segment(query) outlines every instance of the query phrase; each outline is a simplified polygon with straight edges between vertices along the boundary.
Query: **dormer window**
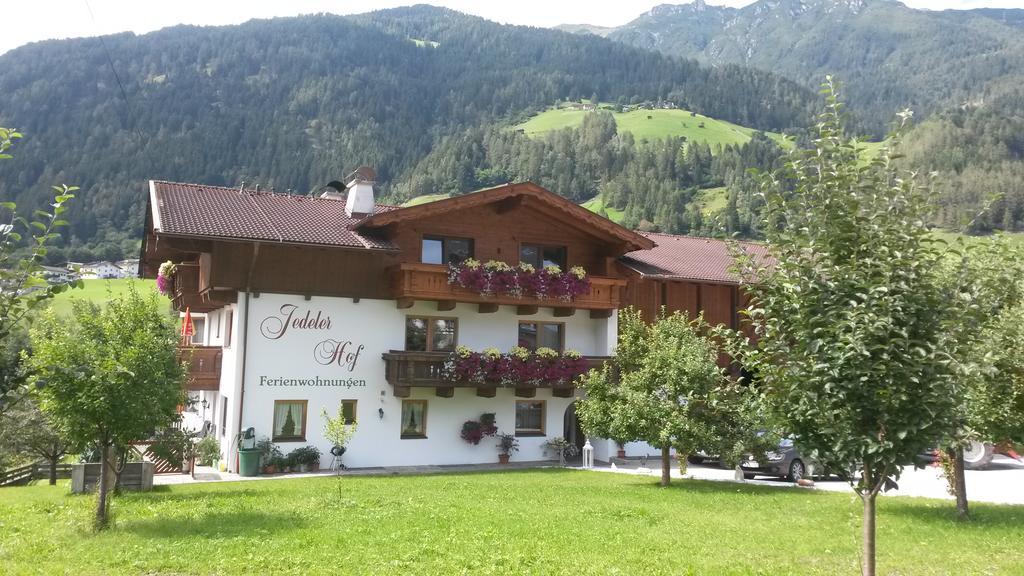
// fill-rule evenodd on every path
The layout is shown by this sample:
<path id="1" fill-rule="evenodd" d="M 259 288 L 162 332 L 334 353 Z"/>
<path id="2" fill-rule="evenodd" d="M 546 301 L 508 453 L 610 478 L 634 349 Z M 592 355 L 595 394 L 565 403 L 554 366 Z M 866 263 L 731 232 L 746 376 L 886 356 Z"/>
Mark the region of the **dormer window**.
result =
<path id="1" fill-rule="evenodd" d="M 539 269 L 551 265 L 555 265 L 563 270 L 567 269 L 566 246 L 551 246 L 532 244 L 522 244 L 520 247 L 520 262 L 528 263 Z"/>
<path id="2" fill-rule="evenodd" d="M 427 264 L 459 264 L 465 260 L 473 257 L 473 239 L 435 236 L 423 236 L 421 262 Z"/>

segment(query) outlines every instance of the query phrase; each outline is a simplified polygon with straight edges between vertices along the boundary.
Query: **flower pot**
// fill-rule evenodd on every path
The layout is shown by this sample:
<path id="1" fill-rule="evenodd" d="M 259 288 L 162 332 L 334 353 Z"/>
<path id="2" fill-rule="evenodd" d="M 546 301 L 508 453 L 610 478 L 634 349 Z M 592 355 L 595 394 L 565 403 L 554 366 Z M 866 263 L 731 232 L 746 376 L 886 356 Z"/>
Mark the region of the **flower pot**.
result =
<path id="1" fill-rule="evenodd" d="M 502 464 L 508 464 L 510 459 L 510 455 L 508 454 L 499 454 L 499 463 Z"/>
<path id="2" fill-rule="evenodd" d="M 264 466 L 263 471 L 264 474 L 273 474 L 277 472 L 276 466 L 274 465 L 266 465 L 268 466 Z"/>

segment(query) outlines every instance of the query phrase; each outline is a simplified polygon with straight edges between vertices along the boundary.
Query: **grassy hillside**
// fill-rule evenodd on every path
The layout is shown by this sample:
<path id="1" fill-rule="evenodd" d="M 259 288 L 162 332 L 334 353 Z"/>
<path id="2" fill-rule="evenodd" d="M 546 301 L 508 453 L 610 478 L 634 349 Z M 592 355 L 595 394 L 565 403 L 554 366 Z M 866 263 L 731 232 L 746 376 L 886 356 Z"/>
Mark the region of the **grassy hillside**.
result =
<path id="1" fill-rule="evenodd" d="M 624 112 L 612 112 L 619 131 L 632 133 L 638 139 L 660 139 L 670 136 L 682 136 L 694 141 L 705 142 L 712 146 L 732 144 L 742 144 L 750 140 L 755 130 L 743 126 L 678 109 L 670 110 L 651 110 L 641 109 Z M 578 110 L 567 108 L 552 108 L 532 117 L 514 128 L 521 129 L 529 136 L 535 136 L 553 130 L 581 125 L 584 117 L 589 111 Z M 783 135 L 776 133 L 766 133 L 781 144 L 785 142 Z"/>
<path id="2" fill-rule="evenodd" d="M 605 207 L 602 198 L 596 197 L 581 204 L 585 208 L 593 212 L 600 214 L 603 209 L 607 218 L 617 223 L 621 223 L 625 216 L 625 213 L 621 210 L 609 207 Z"/>
<path id="3" fill-rule="evenodd" d="M 975 242 L 993 238 L 993 235 L 970 235 L 959 232 L 951 231 L 937 228 L 933 232 L 937 237 L 951 243 L 960 238 L 964 239 L 965 243 Z M 1002 235 L 1007 238 L 1009 242 L 1020 246 L 1024 246 L 1024 232 L 1018 232 L 1014 233 L 1006 233 Z"/>
<path id="4" fill-rule="evenodd" d="M 707 188 L 699 191 L 693 202 L 697 204 L 704 215 L 709 215 L 723 210 L 727 204 L 727 191 L 726 187 L 722 186 L 721 187 Z"/>
<path id="5" fill-rule="evenodd" d="M 407 207 L 414 206 L 448 198 L 449 194 L 441 193 L 443 194 L 432 194 L 415 197 L 402 204 L 403 207 Z"/>
<path id="6" fill-rule="evenodd" d="M 59 316 L 70 313 L 73 301 L 78 300 L 90 301 L 101 305 L 106 301 L 127 291 L 129 282 L 134 281 L 137 290 L 142 294 L 156 293 L 155 280 L 141 279 L 95 279 L 93 280 L 83 280 L 84 287 L 79 289 L 72 289 L 57 295 L 50 304 L 52 308 Z"/>

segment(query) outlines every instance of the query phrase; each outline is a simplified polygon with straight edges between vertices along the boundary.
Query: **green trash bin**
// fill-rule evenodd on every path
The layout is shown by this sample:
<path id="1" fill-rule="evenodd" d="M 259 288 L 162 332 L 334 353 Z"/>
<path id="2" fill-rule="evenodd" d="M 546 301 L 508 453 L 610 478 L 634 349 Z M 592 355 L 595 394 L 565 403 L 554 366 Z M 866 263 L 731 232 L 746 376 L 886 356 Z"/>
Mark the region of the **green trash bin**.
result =
<path id="1" fill-rule="evenodd" d="M 246 448 L 244 449 L 239 449 L 239 472 L 240 476 L 247 477 L 255 476 L 259 475 L 261 450 L 254 448 Z"/>

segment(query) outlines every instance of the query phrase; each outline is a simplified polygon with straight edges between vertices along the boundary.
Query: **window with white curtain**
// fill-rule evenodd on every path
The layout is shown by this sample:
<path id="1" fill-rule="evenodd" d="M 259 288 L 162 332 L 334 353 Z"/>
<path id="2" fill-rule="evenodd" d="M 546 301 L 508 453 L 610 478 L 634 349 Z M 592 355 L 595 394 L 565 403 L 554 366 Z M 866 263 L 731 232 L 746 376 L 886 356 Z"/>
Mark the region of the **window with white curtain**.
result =
<path id="1" fill-rule="evenodd" d="M 273 429 L 272 441 L 305 441 L 307 400 L 279 400 L 274 402 Z"/>

